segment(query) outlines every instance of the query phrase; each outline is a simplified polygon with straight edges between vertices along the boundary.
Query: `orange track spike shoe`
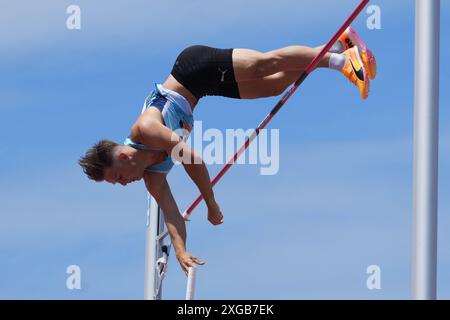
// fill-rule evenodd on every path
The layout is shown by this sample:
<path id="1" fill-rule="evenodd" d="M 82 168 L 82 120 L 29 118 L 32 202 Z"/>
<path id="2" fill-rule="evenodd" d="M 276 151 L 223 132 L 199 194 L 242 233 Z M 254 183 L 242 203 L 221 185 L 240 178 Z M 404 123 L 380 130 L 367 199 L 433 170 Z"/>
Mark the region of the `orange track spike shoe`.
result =
<path id="1" fill-rule="evenodd" d="M 360 92 L 361 96 L 363 100 L 367 99 L 370 89 L 370 81 L 360 55 L 358 47 L 354 47 L 347 50 L 343 53 L 345 56 L 346 61 L 344 66 L 341 72 L 353 83 L 357 86 Z"/>

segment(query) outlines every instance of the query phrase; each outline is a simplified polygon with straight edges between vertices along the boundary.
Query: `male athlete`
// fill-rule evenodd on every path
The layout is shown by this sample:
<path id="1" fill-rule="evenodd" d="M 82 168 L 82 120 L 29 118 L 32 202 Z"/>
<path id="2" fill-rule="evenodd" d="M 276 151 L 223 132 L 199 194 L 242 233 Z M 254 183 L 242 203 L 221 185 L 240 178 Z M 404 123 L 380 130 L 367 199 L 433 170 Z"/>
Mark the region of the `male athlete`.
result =
<path id="1" fill-rule="evenodd" d="M 170 75 L 163 84 L 157 84 L 152 93 L 146 98 L 142 112 L 132 127 L 129 136 L 122 145 L 108 140 L 102 140 L 93 146 L 78 162 L 91 180 L 126 184 L 143 179 L 147 189 L 164 212 L 165 222 L 180 265 L 185 272 L 196 263 L 202 265 L 203 261 L 186 251 L 186 232 L 185 223 L 180 213 L 167 181 L 166 176 L 174 164 L 172 158 L 182 162 L 185 170 L 202 194 L 208 209 L 208 220 L 214 225 L 222 224 L 223 216 L 215 198 L 207 168 L 201 158 L 185 143 L 193 125 L 193 112 L 196 105 L 203 96 L 211 95 L 242 99 L 252 99 L 279 95 L 298 78 L 301 73 L 319 52 L 322 47 L 314 48 L 302 46 L 291 46 L 264 53 L 247 49 L 221 49 L 198 45 L 187 48 L 179 54 Z M 335 69 L 343 73 L 359 90 L 362 100 L 369 96 L 369 81 L 376 77 L 376 62 L 374 56 L 361 40 L 352 28 L 348 28 L 320 62 L 318 67 Z"/>

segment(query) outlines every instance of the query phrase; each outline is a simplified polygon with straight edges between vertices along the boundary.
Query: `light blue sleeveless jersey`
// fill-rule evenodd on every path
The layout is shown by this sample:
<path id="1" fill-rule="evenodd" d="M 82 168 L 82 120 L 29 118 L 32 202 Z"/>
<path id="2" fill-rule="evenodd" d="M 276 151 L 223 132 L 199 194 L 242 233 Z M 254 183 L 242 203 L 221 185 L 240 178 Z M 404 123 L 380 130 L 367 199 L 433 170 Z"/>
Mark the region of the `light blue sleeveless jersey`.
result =
<path id="1" fill-rule="evenodd" d="M 151 107 L 155 107 L 161 111 L 165 124 L 165 126 L 174 131 L 185 141 L 186 141 L 193 127 L 193 117 L 190 105 L 184 97 L 173 91 L 166 89 L 160 84 L 155 84 L 155 90 L 146 98 L 141 114 Z M 170 156 L 166 156 L 164 161 L 150 166 L 145 169 L 146 171 L 164 173 L 168 173 L 175 164 Z M 124 142 L 124 145 L 130 146 L 136 149 L 156 151 L 166 153 L 163 149 L 149 147 L 133 141 L 128 137 Z"/>

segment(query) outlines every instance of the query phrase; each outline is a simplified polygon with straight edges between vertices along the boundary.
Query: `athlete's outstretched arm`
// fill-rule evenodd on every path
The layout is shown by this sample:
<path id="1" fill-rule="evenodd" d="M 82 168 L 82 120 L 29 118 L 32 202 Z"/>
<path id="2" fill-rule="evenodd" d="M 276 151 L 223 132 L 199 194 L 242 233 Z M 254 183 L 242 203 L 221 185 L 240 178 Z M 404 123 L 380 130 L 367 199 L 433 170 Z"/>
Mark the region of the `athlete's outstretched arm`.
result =
<path id="1" fill-rule="evenodd" d="M 163 211 L 164 220 L 173 245 L 178 260 L 183 270 L 187 274 L 189 267 L 194 266 L 194 262 L 201 265 L 205 263 L 204 262 L 186 251 L 186 237 L 187 239 L 185 221 L 181 215 L 174 198 L 171 192 L 170 187 L 166 179 L 166 174 L 146 172 L 144 178 L 147 189 L 157 202 Z"/>

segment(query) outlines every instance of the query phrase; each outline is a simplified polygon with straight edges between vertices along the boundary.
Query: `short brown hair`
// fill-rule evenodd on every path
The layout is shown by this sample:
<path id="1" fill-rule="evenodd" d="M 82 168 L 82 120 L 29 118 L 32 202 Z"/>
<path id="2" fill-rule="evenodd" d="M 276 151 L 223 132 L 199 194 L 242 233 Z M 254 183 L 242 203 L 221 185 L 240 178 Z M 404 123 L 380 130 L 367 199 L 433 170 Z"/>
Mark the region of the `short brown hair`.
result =
<path id="1" fill-rule="evenodd" d="M 112 166 L 113 160 L 113 148 L 119 145 L 115 142 L 108 140 L 104 139 L 96 143 L 92 148 L 88 150 L 84 156 L 80 158 L 78 162 L 89 179 L 100 182 L 104 180 L 104 169 Z"/>

